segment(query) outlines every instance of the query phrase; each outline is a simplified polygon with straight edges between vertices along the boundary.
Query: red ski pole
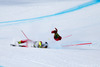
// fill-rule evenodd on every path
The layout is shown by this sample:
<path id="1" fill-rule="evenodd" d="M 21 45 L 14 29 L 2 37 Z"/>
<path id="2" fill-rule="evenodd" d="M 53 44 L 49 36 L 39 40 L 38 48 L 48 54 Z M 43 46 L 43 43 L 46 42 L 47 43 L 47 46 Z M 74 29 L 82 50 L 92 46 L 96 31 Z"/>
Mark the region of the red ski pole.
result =
<path id="1" fill-rule="evenodd" d="M 28 40 L 30 40 L 28 38 L 22 30 L 21 31 Z"/>
<path id="2" fill-rule="evenodd" d="M 25 34 L 22 30 L 21 31 L 27 39 L 27 41 L 30 40 Z M 28 42 L 26 42 L 26 46 L 28 47 Z"/>

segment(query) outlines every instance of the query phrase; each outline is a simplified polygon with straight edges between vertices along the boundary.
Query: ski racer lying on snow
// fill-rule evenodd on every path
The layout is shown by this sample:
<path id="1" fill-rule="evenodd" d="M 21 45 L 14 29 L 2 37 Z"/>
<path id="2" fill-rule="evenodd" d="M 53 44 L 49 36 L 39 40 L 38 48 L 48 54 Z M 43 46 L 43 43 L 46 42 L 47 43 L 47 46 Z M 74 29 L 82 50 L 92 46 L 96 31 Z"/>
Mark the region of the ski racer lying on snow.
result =
<path id="1" fill-rule="evenodd" d="M 48 48 L 48 43 L 46 42 L 43 43 L 42 41 L 36 41 L 28 40 L 29 39 L 25 40 L 17 41 L 17 42 L 16 46 L 17 45 L 20 47 L 28 47 L 28 42 L 32 42 L 31 47 L 38 48 Z"/>

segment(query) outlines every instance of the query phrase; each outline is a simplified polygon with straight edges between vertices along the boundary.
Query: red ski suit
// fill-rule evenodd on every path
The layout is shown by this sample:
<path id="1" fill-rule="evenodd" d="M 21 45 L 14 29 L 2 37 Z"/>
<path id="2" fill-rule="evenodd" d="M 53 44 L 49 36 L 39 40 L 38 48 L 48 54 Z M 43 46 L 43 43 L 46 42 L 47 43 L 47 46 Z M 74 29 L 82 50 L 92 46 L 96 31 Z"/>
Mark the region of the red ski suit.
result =
<path id="1" fill-rule="evenodd" d="M 58 31 L 56 27 L 55 30 L 54 30 L 50 33 L 54 33 L 54 39 L 57 41 L 61 40 L 63 38 L 57 33 Z"/>

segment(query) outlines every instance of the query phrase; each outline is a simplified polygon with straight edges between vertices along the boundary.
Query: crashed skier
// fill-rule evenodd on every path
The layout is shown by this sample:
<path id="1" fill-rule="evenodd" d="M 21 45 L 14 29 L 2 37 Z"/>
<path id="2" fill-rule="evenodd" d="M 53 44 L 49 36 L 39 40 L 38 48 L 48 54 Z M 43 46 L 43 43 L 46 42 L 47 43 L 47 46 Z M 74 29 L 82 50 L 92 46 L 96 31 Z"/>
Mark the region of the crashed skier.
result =
<path id="1" fill-rule="evenodd" d="M 34 41 L 27 39 L 25 40 L 21 40 L 14 43 L 16 44 L 10 44 L 13 46 L 26 47 L 30 46 L 28 44 L 30 41 L 31 43 L 31 47 L 38 48 L 48 48 L 48 43 L 47 42 L 43 43 L 42 41 Z"/>
<path id="2" fill-rule="evenodd" d="M 43 43 L 42 41 L 33 41 L 28 38 L 22 30 L 21 31 L 27 39 L 25 40 L 16 41 L 14 44 L 9 44 L 12 46 L 27 47 L 30 46 L 32 47 L 39 48 L 48 48 L 48 43 L 47 42 Z M 28 44 L 31 43 L 31 45 Z"/>

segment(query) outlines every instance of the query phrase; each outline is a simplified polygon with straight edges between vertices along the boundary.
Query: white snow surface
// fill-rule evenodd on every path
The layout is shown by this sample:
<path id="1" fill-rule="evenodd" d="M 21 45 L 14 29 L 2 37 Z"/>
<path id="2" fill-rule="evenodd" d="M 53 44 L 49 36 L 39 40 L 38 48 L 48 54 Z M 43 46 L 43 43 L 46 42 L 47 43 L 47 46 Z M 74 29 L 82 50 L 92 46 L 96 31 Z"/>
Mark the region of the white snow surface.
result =
<path id="1" fill-rule="evenodd" d="M 90 0 L 33 0 L 0 0 L 0 67 L 100 67 L 100 22 L 100 3 L 97 3 L 84 8 L 80 9 L 70 12 L 62 14 L 51 16 L 49 17 L 39 18 L 40 17 L 46 16 L 58 13 L 64 10 L 66 10 L 80 5 L 92 1 Z M 10 46 L 10 44 L 16 41 L 22 40 L 27 38 L 22 34 L 21 30 L 23 30 L 25 34 L 26 34 L 28 38 L 34 41 L 47 41 L 49 44 L 49 48 L 47 49 L 43 48 L 19 47 L 14 47 Z M 55 41 L 53 38 L 53 34 L 51 34 L 51 31 L 54 30 L 55 26 L 58 30 L 58 32 L 63 38 L 61 41 Z M 66 47 L 62 47 L 63 45 L 67 45 L 78 44 L 81 43 L 93 43 L 89 45 L 72 46 Z M 69 36 L 67 35 L 72 35 L 71 37 L 65 38 L 63 37 Z M 26 19 L 30 19 L 31 18 L 36 18 L 38 19 L 34 19 L 28 20 Z M 15 20 L 22 20 L 24 21 L 19 21 L 15 22 Z"/>

